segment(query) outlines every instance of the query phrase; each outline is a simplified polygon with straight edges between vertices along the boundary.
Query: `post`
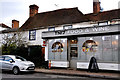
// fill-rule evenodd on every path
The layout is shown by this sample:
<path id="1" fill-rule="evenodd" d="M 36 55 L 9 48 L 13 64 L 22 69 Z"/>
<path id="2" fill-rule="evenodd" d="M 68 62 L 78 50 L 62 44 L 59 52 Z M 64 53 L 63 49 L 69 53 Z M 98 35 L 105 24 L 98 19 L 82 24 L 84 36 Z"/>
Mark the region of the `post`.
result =
<path id="1" fill-rule="evenodd" d="M 50 70 L 51 68 L 51 60 L 49 60 L 48 67 Z"/>

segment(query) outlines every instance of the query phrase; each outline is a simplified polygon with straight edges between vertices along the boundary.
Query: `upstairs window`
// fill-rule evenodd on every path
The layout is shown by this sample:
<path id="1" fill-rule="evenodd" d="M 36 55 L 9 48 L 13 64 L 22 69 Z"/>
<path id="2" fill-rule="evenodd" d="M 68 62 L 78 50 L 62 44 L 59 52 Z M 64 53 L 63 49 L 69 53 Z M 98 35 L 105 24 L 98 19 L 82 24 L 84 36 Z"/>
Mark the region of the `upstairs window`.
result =
<path id="1" fill-rule="evenodd" d="M 100 26 L 104 25 L 108 25 L 108 21 L 104 21 L 102 22 L 98 22 L 99 27 Z"/>
<path id="2" fill-rule="evenodd" d="M 72 27 L 72 25 L 64 25 L 63 27 L 64 31 L 66 29 L 71 29 Z"/>
<path id="3" fill-rule="evenodd" d="M 29 40 L 36 40 L 36 30 L 30 30 L 29 33 Z"/>
<path id="4" fill-rule="evenodd" d="M 55 27 L 50 27 L 49 26 L 48 31 L 55 31 Z"/>

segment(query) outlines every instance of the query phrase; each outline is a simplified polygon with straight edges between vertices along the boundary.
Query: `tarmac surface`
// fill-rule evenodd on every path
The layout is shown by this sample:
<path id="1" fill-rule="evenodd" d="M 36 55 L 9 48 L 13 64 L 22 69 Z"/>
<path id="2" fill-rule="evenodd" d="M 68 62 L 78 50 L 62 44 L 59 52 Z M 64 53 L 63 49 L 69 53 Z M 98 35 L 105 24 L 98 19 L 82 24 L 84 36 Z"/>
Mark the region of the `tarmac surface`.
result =
<path id="1" fill-rule="evenodd" d="M 36 72 L 40 73 L 53 74 L 65 75 L 72 76 L 76 76 L 85 77 L 98 78 L 107 79 L 116 80 L 120 80 L 120 73 L 119 72 L 111 71 L 100 71 L 96 73 L 97 72 L 88 72 L 85 70 L 81 70 L 67 69 L 48 69 L 36 68 L 35 71 Z"/>

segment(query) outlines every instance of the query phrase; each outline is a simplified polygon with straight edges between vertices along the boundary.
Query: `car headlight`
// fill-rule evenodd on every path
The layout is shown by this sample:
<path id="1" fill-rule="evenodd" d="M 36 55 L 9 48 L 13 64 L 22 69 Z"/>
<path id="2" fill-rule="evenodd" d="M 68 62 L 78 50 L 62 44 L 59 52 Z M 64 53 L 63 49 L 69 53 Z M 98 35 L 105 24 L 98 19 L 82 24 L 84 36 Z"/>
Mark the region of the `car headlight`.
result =
<path id="1" fill-rule="evenodd" d="M 33 64 L 29 64 L 29 66 L 36 66 Z"/>

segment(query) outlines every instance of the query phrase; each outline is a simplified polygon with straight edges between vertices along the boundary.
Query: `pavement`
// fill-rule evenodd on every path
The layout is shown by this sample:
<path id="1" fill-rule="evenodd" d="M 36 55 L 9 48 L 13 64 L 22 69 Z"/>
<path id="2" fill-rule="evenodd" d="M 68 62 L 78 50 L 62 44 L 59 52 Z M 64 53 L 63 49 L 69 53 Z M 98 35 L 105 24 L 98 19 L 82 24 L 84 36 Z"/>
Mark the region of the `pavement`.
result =
<path id="1" fill-rule="evenodd" d="M 63 75 L 72 76 L 86 77 L 95 78 L 109 79 L 116 80 L 120 80 L 120 73 L 119 72 L 109 71 L 100 71 L 96 73 L 97 72 L 87 72 L 86 70 L 82 70 L 68 69 L 59 69 L 61 68 L 57 69 L 50 69 L 36 68 L 35 71 L 36 72 L 40 73 L 53 74 Z"/>

